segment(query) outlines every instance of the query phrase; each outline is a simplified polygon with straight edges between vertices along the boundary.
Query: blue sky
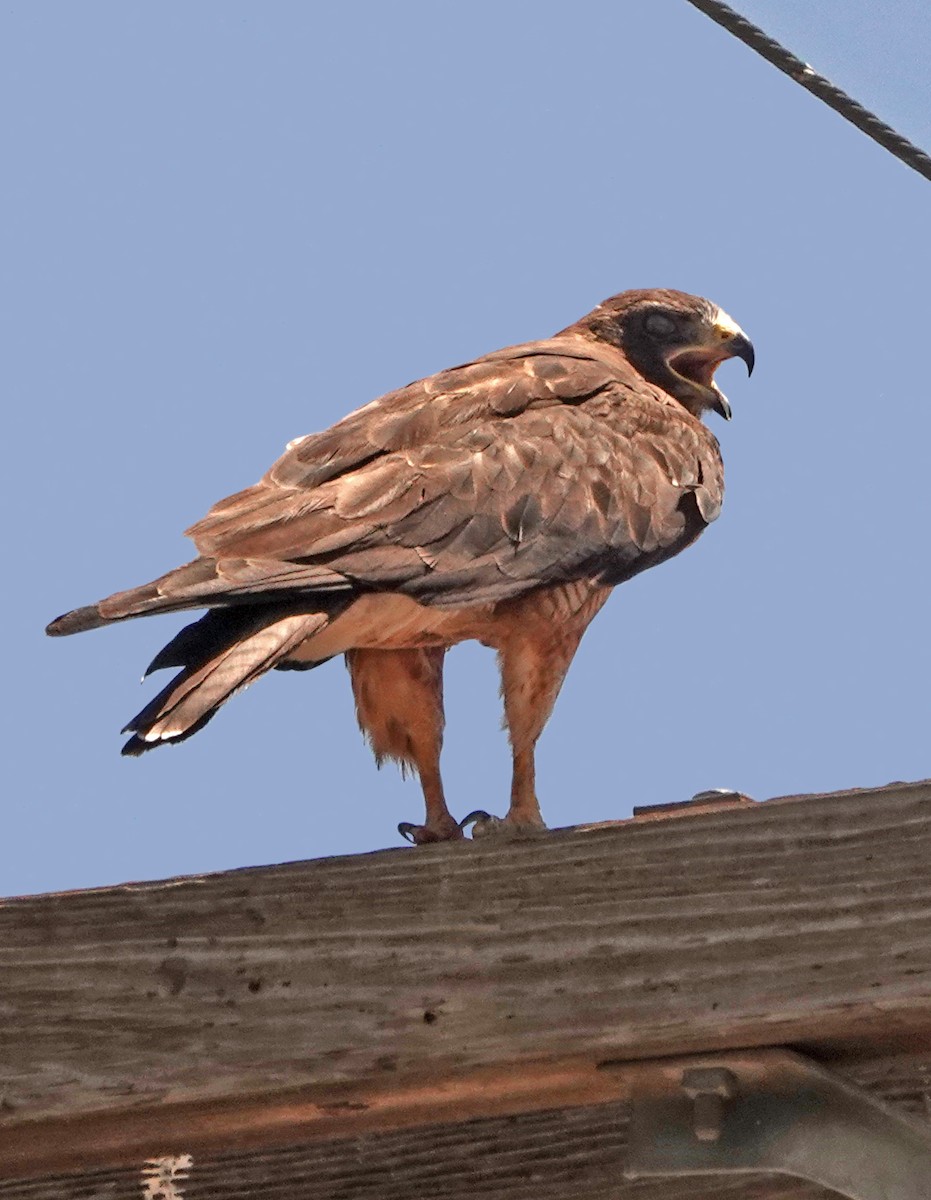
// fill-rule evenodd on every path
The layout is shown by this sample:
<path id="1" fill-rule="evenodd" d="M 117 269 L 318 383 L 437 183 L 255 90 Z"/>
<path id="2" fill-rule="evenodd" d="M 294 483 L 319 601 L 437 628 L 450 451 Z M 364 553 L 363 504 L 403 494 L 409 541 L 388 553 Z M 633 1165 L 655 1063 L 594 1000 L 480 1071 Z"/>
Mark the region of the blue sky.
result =
<path id="1" fill-rule="evenodd" d="M 710 296 L 754 337 L 759 367 L 749 382 L 738 363 L 720 372 L 736 419 L 717 423 L 729 480 L 724 515 L 688 553 L 620 588 L 587 634 L 539 750 L 539 798 L 551 826 L 627 816 L 633 804 L 674 801 L 711 786 L 732 786 L 759 798 L 928 776 L 929 318 L 929 185 L 680 0 L 635 4 L 616 0 L 320 4 L 207 0 L 185 5 L 31 0 L 4 4 L 0 19 L 0 88 L 5 120 L 3 377 L 6 402 L 6 768 L 0 894 L 80 887 L 399 845 L 396 822 L 420 818 L 419 788 L 389 767 L 378 773 L 356 729 L 343 665 L 262 679 L 189 743 L 135 760 L 120 759 L 118 729 L 152 692 L 138 676 L 181 621 L 162 617 L 53 642 L 41 630 L 60 611 L 151 578 L 192 555 L 180 532 L 219 498 L 256 480 L 291 438 L 320 428 L 389 388 L 504 345 L 550 334 L 626 286 L 672 286 Z M 919 0 L 745 0 L 742 11 L 917 142 L 931 147 L 931 8 Z M 510 772 L 492 655 L 472 645 L 452 652 L 447 671 L 446 787 L 453 811 L 505 810 Z"/>

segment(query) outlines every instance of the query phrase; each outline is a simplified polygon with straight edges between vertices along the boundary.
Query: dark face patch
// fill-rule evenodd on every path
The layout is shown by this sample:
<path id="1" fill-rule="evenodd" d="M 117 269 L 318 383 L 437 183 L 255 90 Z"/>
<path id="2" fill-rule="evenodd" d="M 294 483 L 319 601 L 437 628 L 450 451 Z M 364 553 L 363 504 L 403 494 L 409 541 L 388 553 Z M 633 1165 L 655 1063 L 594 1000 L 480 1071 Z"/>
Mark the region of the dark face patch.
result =
<path id="1" fill-rule="evenodd" d="M 646 378 L 682 399 L 681 385 L 691 381 L 702 386 L 708 386 L 700 376 L 704 369 L 694 348 L 706 339 L 708 318 L 695 305 L 687 306 L 651 302 L 636 306 L 618 315 L 618 329 L 620 345 L 631 362 Z M 683 363 L 686 370 L 670 369 L 672 361 Z"/>
<path id="2" fill-rule="evenodd" d="M 611 297 L 576 325 L 598 339 L 619 347 L 633 367 L 647 380 L 675 398 L 697 417 L 708 409 L 716 407 L 715 398 L 718 394 L 712 379 L 714 368 L 730 354 L 719 353 L 720 341 L 715 332 L 715 324 L 720 319 L 718 308 L 705 299 L 666 289 L 630 291 Z"/>

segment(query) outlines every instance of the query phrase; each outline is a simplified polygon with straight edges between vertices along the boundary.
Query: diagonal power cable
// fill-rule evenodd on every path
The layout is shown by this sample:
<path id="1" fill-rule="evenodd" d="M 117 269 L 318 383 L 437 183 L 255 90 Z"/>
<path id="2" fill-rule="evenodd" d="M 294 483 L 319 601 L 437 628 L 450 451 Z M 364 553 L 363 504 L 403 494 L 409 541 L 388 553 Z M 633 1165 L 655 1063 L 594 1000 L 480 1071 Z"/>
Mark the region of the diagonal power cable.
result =
<path id="1" fill-rule="evenodd" d="M 725 4 L 712 0 L 687 0 L 694 6 L 834 110 L 907 165 L 931 182 L 931 157 L 805 63 L 751 22 Z"/>

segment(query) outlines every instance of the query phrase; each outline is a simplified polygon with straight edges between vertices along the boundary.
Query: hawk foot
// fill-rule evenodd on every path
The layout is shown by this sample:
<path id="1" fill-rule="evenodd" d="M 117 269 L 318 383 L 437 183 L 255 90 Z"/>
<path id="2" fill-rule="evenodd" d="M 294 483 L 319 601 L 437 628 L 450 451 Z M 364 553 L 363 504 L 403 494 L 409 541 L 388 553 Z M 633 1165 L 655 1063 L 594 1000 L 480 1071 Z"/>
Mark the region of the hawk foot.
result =
<path id="1" fill-rule="evenodd" d="M 442 819 L 419 826 L 409 822 L 401 822 L 398 826 L 398 831 L 402 837 L 416 845 L 453 840 L 460 840 L 464 838 L 464 834 L 460 825 L 451 815 L 446 814 Z"/>
<path id="2" fill-rule="evenodd" d="M 514 818 L 510 812 L 505 818 L 496 817 L 482 810 L 474 810 L 460 822 L 460 829 L 464 830 L 471 824 L 472 828 L 471 833 L 473 840 L 490 836 L 517 837 L 524 837 L 545 832 L 547 828 L 543 821 L 538 817 L 528 820 L 524 818 Z"/>

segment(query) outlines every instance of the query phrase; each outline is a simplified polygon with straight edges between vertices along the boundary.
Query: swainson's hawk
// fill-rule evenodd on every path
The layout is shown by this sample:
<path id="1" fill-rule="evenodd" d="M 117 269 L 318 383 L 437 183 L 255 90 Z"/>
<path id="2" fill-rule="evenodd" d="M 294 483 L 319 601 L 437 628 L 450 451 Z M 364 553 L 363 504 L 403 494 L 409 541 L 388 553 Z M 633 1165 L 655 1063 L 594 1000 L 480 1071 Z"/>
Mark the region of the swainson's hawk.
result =
<path id="1" fill-rule="evenodd" d="M 181 668 L 166 688 L 129 723 L 125 754 L 133 755 L 196 733 L 229 697 L 270 669 L 308 669 L 337 654 L 346 654 L 359 721 L 378 759 L 394 758 L 418 771 L 427 805 L 424 824 L 398 827 L 417 843 L 462 837 L 462 828 L 446 808 L 439 766 L 443 727 L 442 674 L 445 650 L 469 638 L 497 649 L 514 767 L 507 826 L 543 827 L 534 784 L 534 749 L 583 633 L 615 585 L 685 549 L 720 512 L 724 476 L 718 443 L 700 419 L 708 409 L 729 418 L 729 405 L 712 378 L 717 365 L 736 355 L 752 370 L 754 349 L 739 327 L 713 303 L 677 291 L 656 289 L 621 292 L 551 339 L 507 348 L 388 393 L 321 433 L 296 439 L 259 483 L 222 501 L 189 530 L 199 557 L 158 579 L 61 616 L 47 628 L 51 635 L 69 634 L 137 616 L 202 608 L 210 610 L 160 650 L 149 669 Z"/>

